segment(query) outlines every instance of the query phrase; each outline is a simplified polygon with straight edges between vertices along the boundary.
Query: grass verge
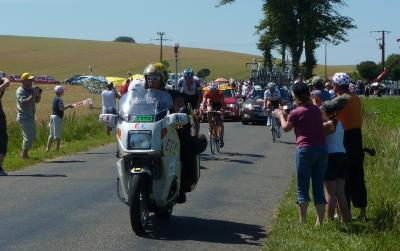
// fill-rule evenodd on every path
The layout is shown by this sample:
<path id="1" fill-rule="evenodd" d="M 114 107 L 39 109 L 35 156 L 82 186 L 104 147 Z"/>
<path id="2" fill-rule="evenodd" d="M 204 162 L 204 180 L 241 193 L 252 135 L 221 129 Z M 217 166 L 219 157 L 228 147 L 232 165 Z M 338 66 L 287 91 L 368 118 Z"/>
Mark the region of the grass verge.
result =
<path id="1" fill-rule="evenodd" d="M 29 150 L 30 159 L 26 160 L 20 157 L 22 141 L 22 133 L 20 128 L 17 123 L 9 123 L 8 128 L 9 141 L 8 144 L 8 152 L 3 165 L 6 171 L 14 171 L 33 164 L 43 162 L 44 160 L 88 150 L 90 148 L 111 143 L 115 140 L 112 136 L 107 136 L 104 127 L 98 121 L 98 113 L 94 112 L 84 116 L 76 116 L 73 111 L 69 116 L 65 116 L 63 129 L 62 142 L 60 151 L 55 151 L 55 141 L 50 152 L 45 152 L 47 141 L 49 134 L 48 121 L 43 120 L 37 123 L 36 124 L 37 137 L 30 151 Z"/>
<path id="2" fill-rule="evenodd" d="M 355 222 L 345 225 L 336 221 L 328 222 L 322 227 L 314 226 L 316 217 L 314 208 L 310 205 L 307 225 L 300 225 L 297 207 L 295 203 L 295 181 L 292 182 L 288 192 L 282 201 L 275 217 L 273 227 L 266 244 L 265 250 L 399 250 L 400 235 L 400 128 L 399 99 L 394 99 L 379 99 L 363 100 L 365 111 L 363 133 L 365 146 L 374 146 L 378 152 L 375 157 L 366 157 L 364 166 L 366 183 L 368 192 L 368 203 L 367 211 L 369 218 L 368 222 Z M 358 215 L 357 210 L 353 210 L 353 214 Z"/>

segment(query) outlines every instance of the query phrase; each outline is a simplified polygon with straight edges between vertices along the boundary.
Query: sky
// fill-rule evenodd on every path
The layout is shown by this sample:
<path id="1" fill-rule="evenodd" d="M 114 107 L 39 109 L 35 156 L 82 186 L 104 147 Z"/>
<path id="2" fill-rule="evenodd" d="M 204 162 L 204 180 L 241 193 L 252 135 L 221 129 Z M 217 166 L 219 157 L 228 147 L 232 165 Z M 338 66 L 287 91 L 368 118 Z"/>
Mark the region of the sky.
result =
<path id="1" fill-rule="evenodd" d="M 156 44 L 157 32 L 165 32 L 166 45 L 172 45 L 175 40 L 183 47 L 205 48 L 238 52 L 256 55 L 262 55 L 256 46 L 259 36 L 255 31 L 255 27 L 263 17 L 262 8 L 263 0 L 238 0 L 233 4 L 216 8 L 217 0 L 155 0 L 149 1 L 127 0 L 0 0 L 1 16 L 0 35 L 36 36 L 108 41 L 114 40 L 117 36 L 129 36 L 134 38 L 136 42 L 145 44 L 152 43 Z M 392 31 L 386 37 L 386 55 L 394 53 L 400 53 L 400 43 L 396 42 L 400 35 L 400 28 L 397 17 L 400 6 L 400 0 L 346 0 L 347 5 L 338 9 L 341 14 L 352 17 L 358 28 L 348 32 L 348 41 L 337 46 L 327 45 L 327 65 L 352 65 L 367 60 L 380 62 L 381 53 L 377 39 L 382 35 L 369 31 L 382 30 Z M 316 51 L 318 64 L 324 64 L 324 45 Z"/>

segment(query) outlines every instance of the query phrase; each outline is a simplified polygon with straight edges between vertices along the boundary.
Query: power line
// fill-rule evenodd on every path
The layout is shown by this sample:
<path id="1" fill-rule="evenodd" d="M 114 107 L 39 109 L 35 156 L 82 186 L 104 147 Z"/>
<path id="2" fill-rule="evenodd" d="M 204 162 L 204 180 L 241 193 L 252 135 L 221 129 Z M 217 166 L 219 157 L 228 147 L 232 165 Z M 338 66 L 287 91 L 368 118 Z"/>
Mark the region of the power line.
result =
<path id="1" fill-rule="evenodd" d="M 385 68 L 385 36 L 386 32 L 387 34 L 391 33 L 391 31 L 381 30 L 377 31 L 370 31 L 370 33 L 381 33 L 381 38 L 377 39 L 377 41 L 381 41 L 381 43 L 379 45 L 380 49 L 382 52 L 382 60 L 381 58 L 382 66 L 382 70 L 386 69 Z"/>
<path id="2" fill-rule="evenodd" d="M 163 38 L 163 36 L 167 33 L 163 32 L 157 32 L 157 35 L 161 36 L 159 37 L 161 38 L 153 39 L 151 40 L 155 40 L 160 41 L 160 62 L 164 61 L 163 60 L 163 41 L 171 41 L 173 40 Z"/>

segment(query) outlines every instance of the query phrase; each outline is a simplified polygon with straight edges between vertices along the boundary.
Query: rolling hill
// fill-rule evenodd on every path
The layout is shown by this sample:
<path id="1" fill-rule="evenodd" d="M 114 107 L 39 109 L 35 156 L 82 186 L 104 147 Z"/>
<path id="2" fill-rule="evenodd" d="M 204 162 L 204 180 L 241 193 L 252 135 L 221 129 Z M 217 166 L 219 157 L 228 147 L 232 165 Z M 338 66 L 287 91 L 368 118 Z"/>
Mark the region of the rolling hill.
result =
<path id="1" fill-rule="evenodd" d="M 26 71 L 36 75 L 51 75 L 62 80 L 74 74 L 87 74 L 91 65 L 95 75 L 110 76 L 126 76 L 127 71 L 142 73 L 145 66 L 149 63 L 159 60 L 159 46 L 148 44 L 133 44 L 117 42 L 111 42 L 67 39 L 34 37 L 10 36 L 0 36 L 0 69 L 10 74 L 19 74 Z M 196 71 L 206 67 L 211 70 L 211 78 L 219 77 L 245 79 L 250 75 L 244 64 L 256 56 L 252 55 L 223 51 L 182 47 L 180 51 L 180 63 L 179 67 L 180 71 L 188 65 Z M 163 49 L 164 60 L 170 62 L 170 70 L 175 71 L 173 48 L 166 45 Z M 338 70 L 351 71 L 355 67 L 347 66 L 329 66 L 327 73 L 331 74 Z M 317 67 L 316 73 L 323 74 L 323 67 Z"/>

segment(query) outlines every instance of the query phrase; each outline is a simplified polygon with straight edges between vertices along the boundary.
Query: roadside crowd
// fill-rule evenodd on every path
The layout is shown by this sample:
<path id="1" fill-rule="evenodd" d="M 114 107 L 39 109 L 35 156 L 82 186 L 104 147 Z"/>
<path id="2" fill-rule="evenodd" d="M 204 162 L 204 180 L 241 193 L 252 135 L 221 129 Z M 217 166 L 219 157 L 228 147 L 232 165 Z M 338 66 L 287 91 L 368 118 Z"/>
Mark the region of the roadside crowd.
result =
<path id="1" fill-rule="evenodd" d="M 317 76 L 312 79 L 312 91 L 307 84 L 301 81 L 294 82 L 293 91 L 296 107 L 288 114 L 279 109 L 273 112 L 279 119 L 283 130 L 287 132 L 293 129 L 295 134 L 297 147 L 296 156 L 297 200 L 301 223 L 305 223 L 310 199 L 309 195 L 310 179 L 312 183 L 312 193 L 317 215 L 316 225 L 322 225 L 326 210 L 328 219 L 333 220 L 337 211 L 340 219 L 346 223 L 352 220 L 351 204 L 361 210 L 357 220 L 367 220 L 366 210 L 367 204 L 367 191 L 365 186 L 363 165 L 364 159 L 364 152 L 362 140 L 362 106 L 360 98 L 349 90 L 350 77 L 345 73 L 336 73 L 331 80 L 324 85 L 323 80 Z M 324 192 L 325 184 L 326 195 Z"/>
<path id="2" fill-rule="evenodd" d="M 21 157 L 25 159 L 29 158 L 29 152 L 36 137 L 36 127 L 35 122 L 36 104 L 41 101 L 42 89 L 33 85 L 34 80 L 34 76 L 28 73 L 23 73 L 21 76 L 21 85 L 16 92 L 17 114 L 17 121 L 21 129 L 23 138 Z M 58 151 L 60 149 L 62 129 L 62 124 L 65 110 L 73 108 L 73 105 L 67 105 L 65 106 L 61 98 L 64 93 L 64 88 L 58 84 L 54 89 L 55 96 L 54 96 L 52 104 L 52 113 L 49 120 L 49 134 L 46 151 L 49 151 L 54 140 L 56 141 L 56 147 Z M 1 101 L 2 98 L 6 90 L 10 85 L 10 81 L 3 73 L 0 77 L 1 80 L 0 85 L 0 176 L 6 176 L 7 174 L 3 168 L 3 162 L 7 152 L 8 141 L 7 126 L 6 118 Z"/>

